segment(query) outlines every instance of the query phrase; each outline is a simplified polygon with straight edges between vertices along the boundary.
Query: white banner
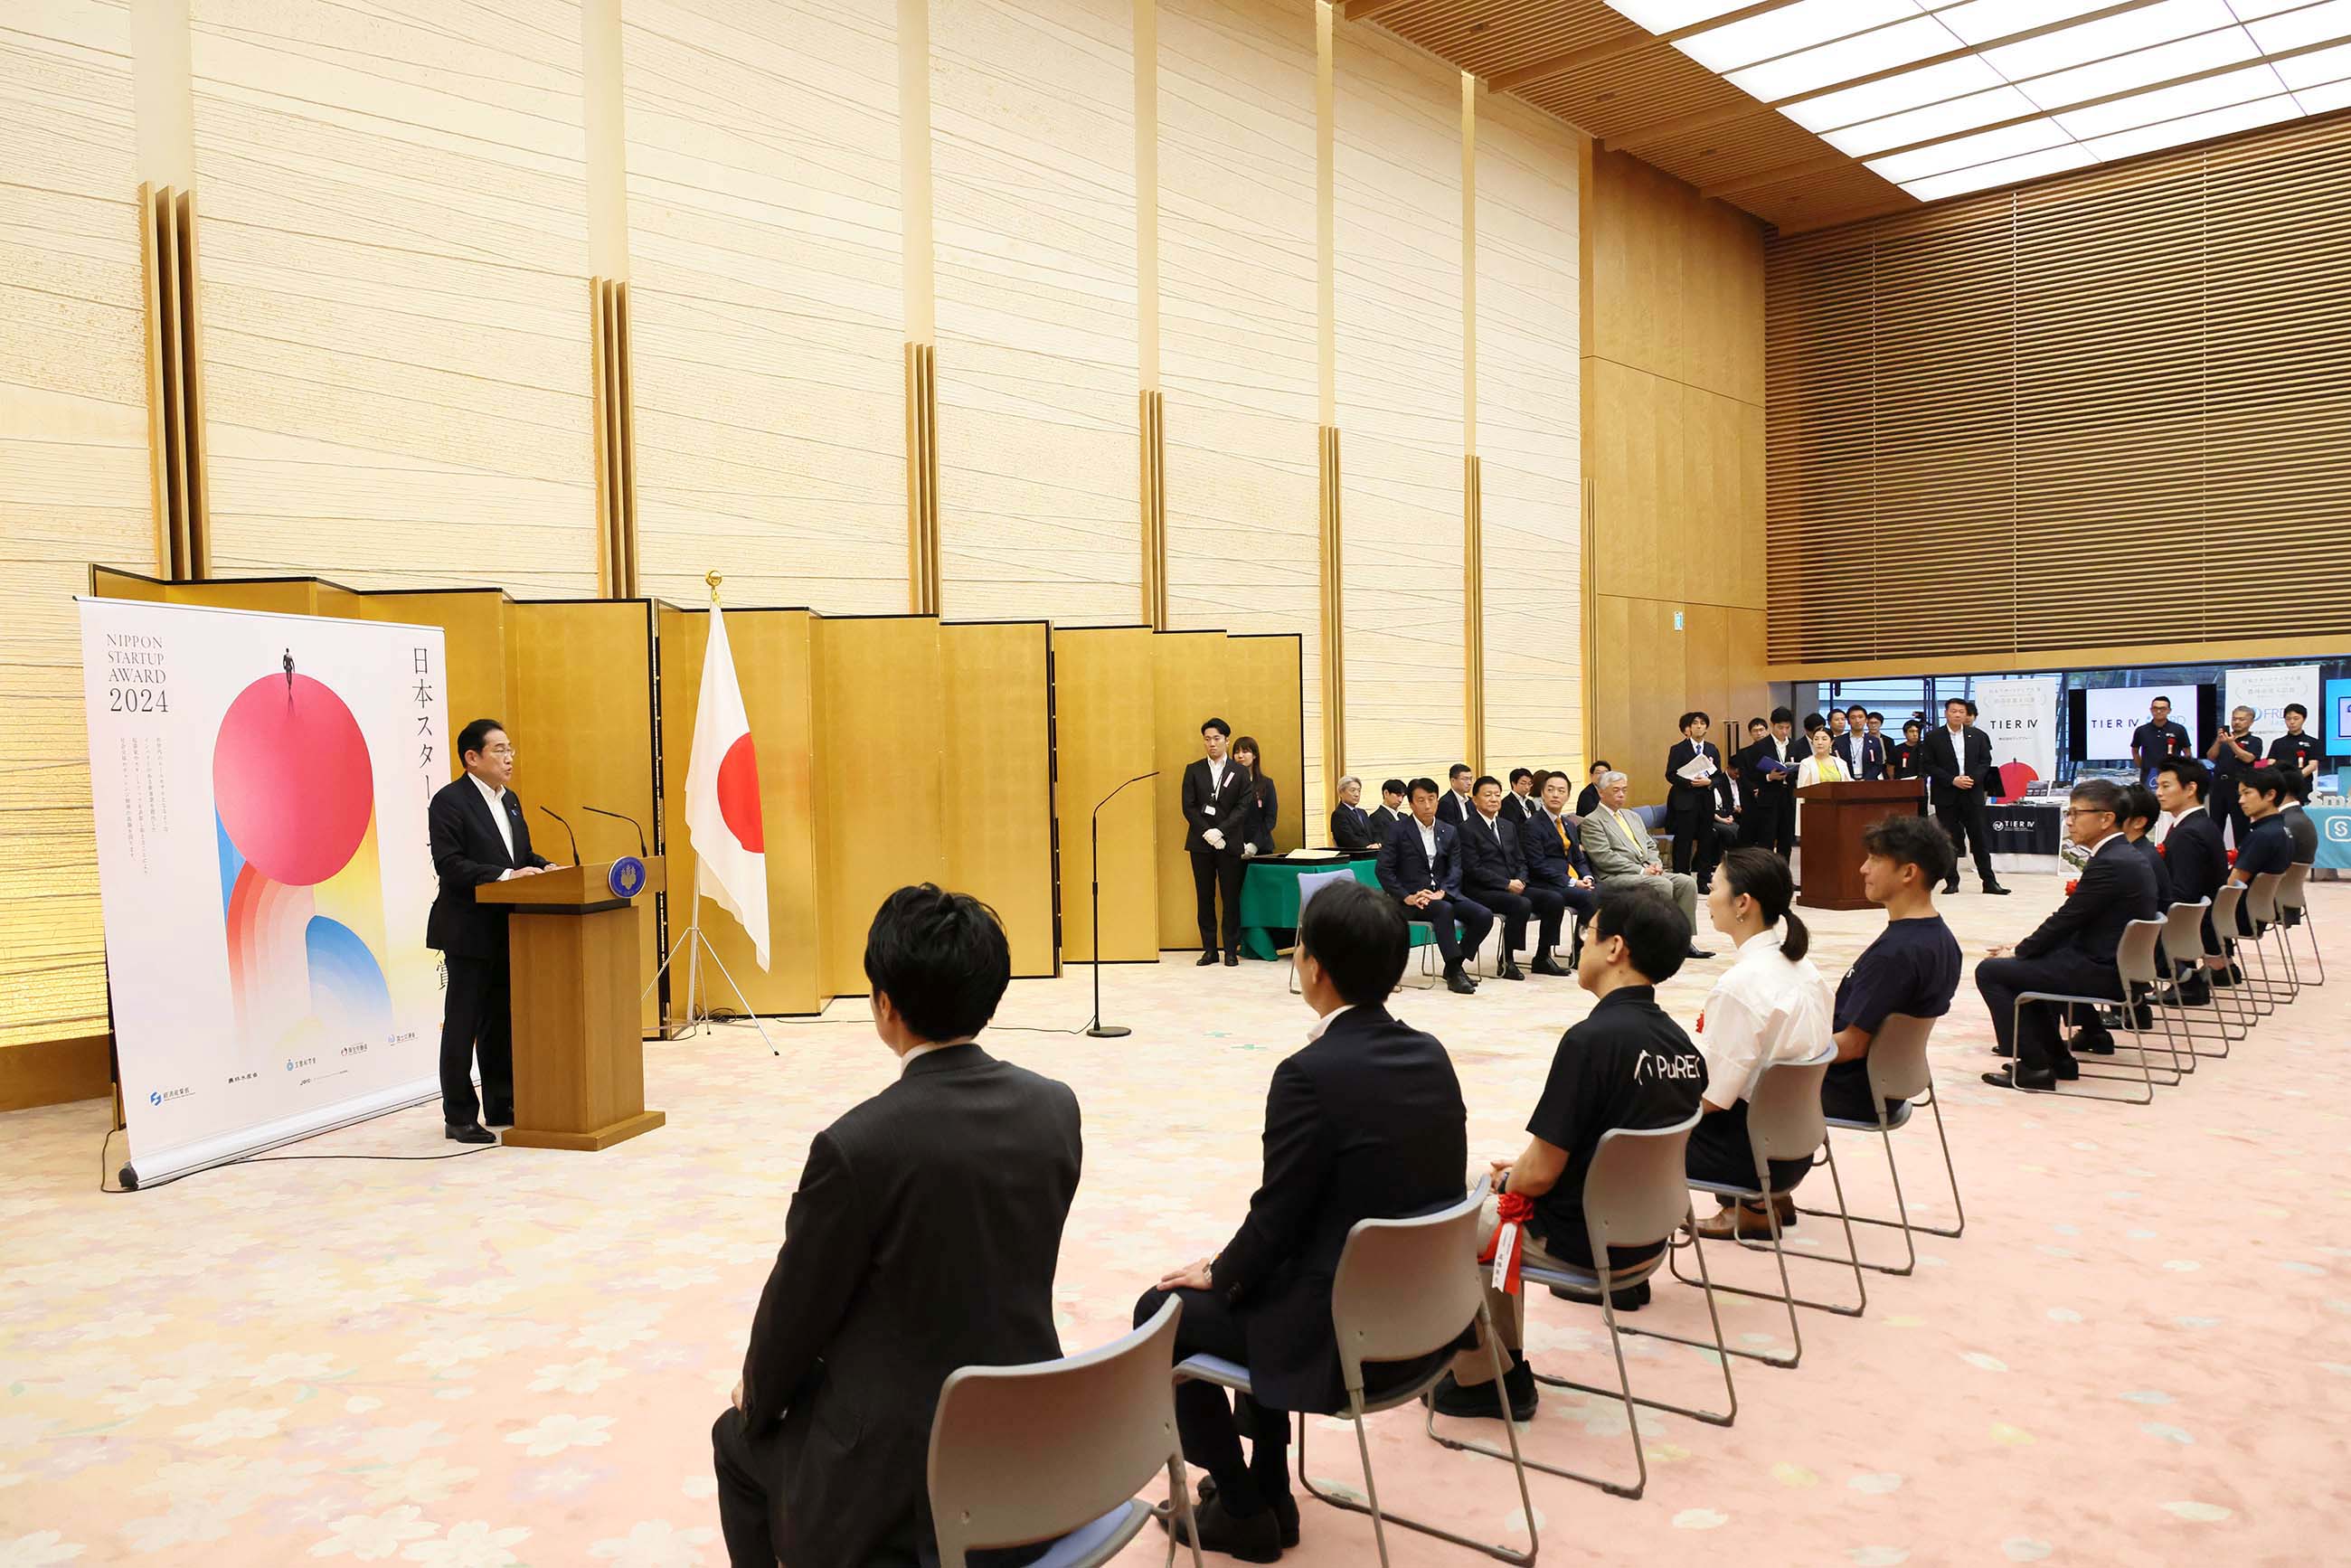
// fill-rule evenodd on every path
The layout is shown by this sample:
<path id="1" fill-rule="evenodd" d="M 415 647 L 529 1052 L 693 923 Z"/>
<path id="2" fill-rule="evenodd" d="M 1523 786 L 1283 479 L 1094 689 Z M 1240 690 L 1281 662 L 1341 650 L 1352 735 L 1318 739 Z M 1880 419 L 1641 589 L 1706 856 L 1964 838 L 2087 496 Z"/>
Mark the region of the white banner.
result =
<path id="1" fill-rule="evenodd" d="M 84 684 L 107 955 L 122 1094 L 136 1178 L 141 1183 L 434 1093 L 441 996 L 434 961 L 422 943 L 435 885 L 425 816 L 431 792 L 449 779 L 443 632 L 434 628 L 83 598 Z"/>
<path id="2" fill-rule="evenodd" d="M 2323 718 L 2320 665 L 2311 664 L 2229 670 L 2225 675 L 2223 703 L 2219 720 L 2225 727 L 2235 706 L 2247 706 L 2256 710 L 2252 728 L 2266 744 L 2285 733 L 2283 707 L 2290 703 L 2300 703 L 2306 712 L 2305 730 L 2317 734 Z"/>
<path id="3" fill-rule="evenodd" d="M 2022 777 L 2004 773 L 2002 789 L 1994 792 L 1997 798 L 2012 800 L 2022 795 L 2024 783 L 2056 779 L 2057 706 L 2061 697 L 2059 678 L 2036 676 L 1999 680 L 1977 680 L 1972 688 L 1979 708 L 1978 723 L 1990 737 L 1995 766 L 2019 764 L 2030 772 Z"/>

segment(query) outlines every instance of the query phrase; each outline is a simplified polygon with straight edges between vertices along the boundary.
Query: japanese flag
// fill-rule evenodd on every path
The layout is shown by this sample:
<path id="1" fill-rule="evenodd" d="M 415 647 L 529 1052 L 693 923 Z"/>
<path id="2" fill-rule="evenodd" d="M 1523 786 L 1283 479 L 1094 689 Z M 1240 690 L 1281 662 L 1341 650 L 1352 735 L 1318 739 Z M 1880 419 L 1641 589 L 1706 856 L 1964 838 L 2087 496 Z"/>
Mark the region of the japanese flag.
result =
<path id="1" fill-rule="evenodd" d="M 709 896 L 736 916 L 750 936 L 760 968 L 769 967 L 769 927 L 762 814 L 757 757 L 719 607 L 713 604 L 686 784 L 686 819 L 689 844 L 697 858 L 697 897 Z"/>

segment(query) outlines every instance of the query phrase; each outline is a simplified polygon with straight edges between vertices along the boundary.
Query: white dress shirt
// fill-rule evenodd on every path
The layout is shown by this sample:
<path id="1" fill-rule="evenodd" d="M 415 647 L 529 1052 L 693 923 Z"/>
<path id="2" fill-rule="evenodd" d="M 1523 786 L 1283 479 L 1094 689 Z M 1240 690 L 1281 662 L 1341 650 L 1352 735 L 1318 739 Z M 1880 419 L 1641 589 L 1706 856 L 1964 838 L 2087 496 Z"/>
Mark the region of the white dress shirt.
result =
<path id="1" fill-rule="evenodd" d="M 1433 877 L 1435 862 L 1437 857 L 1437 837 L 1434 824 L 1420 824 L 1416 817 L 1415 821 L 1423 842 L 1428 866 Z"/>
<path id="2" fill-rule="evenodd" d="M 468 777 L 481 793 L 488 805 L 509 862 L 515 862 L 516 854 L 512 831 L 504 804 L 505 789 L 489 785 L 477 775 L 469 773 Z M 497 878 L 501 881 L 511 879 L 515 872 L 511 866 Z"/>
<path id="3" fill-rule="evenodd" d="M 901 1072 L 903 1077 L 907 1066 L 918 1058 L 935 1051 L 956 1046 L 973 1043 L 977 1036 L 970 1036 L 956 1040 L 942 1042 L 930 1042 L 914 1048 L 904 1052 L 901 1059 Z"/>
<path id="4" fill-rule="evenodd" d="M 1732 966 L 1714 986 L 1701 1015 L 1698 1043 L 1708 1062 L 1707 1103 L 1724 1110 L 1752 1095 L 1764 1068 L 1774 1062 L 1808 1060 L 1831 1045 L 1832 998 L 1825 981 L 1810 959 L 1790 962 L 1781 949 L 1785 928 L 1774 925 L 1741 943 Z"/>
<path id="5" fill-rule="evenodd" d="M 1322 1037 L 1340 1016 L 1352 1009 L 1354 1004 L 1343 1003 L 1326 1014 L 1321 1016 L 1306 1035 L 1306 1043 L 1311 1044 Z"/>

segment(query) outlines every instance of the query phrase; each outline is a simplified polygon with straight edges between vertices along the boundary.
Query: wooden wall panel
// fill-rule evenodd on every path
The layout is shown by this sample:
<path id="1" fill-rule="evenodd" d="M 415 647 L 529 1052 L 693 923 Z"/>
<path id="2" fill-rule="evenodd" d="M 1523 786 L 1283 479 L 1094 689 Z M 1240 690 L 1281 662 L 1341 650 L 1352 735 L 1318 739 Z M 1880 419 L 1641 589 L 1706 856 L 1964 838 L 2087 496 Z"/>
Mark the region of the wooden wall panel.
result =
<path id="1" fill-rule="evenodd" d="M 936 299 L 942 612 L 959 620 L 1042 615 L 1061 625 L 1132 622 L 1141 611 L 1134 69 L 1132 0 L 937 0 L 930 19 Z"/>
<path id="2" fill-rule="evenodd" d="M 1441 770 L 1461 757 L 1464 743 L 1463 463 L 1463 273 L 1459 74 L 1363 28 L 1345 28 L 1336 43 L 1336 392 L 1343 446 L 1345 696 L 1349 770 L 1375 778 Z"/>
<path id="3" fill-rule="evenodd" d="M 213 564 L 222 574 L 322 571 L 357 588 L 486 582 L 536 595 L 596 591 L 580 9 L 576 0 L 425 0 L 363 12 L 276 0 L 192 0 L 195 155 L 202 197 L 204 380 L 209 421 Z"/>
<path id="4" fill-rule="evenodd" d="M 896 0 L 778 4 L 773 0 L 632 0 L 623 9 L 632 372 L 643 591 L 697 603 L 704 572 L 721 570 L 737 602 L 810 606 L 830 613 L 897 613 L 908 609 Z"/>
<path id="5" fill-rule="evenodd" d="M 1096 805 L 1123 782 L 1158 767 L 1154 635 L 1147 627 L 1055 629 L 1053 642 L 1056 743 L 1055 757 L 1064 964 L 1089 961 L 1095 950 L 1089 883 L 1094 873 L 1089 837 Z M 1156 961 L 1159 948 L 1158 872 L 1161 838 L 1172 834 L 1181 855 L 1181 817 L 1163 819 L 1160 779 L 1127 789 L 1100 812 L 1101 956 L 1106 962 Z"/>
<path id="6" fill-rule="evenodd" d="M 1151 784 L 1157 836 L 1155 864 L 1158 949 L 1200 951 L 1190 862 L 1184 845 L 1186 825 L 1181 811 L 1182 775 L 1191 761 L 1204 755 L 1199 728 L 1210 716 L 1225 718 L 1236 735 L 1247 733 L 1240 720 L 1229 710 L 1225 634 L 1221 632 L 1157 632 L 1150 642 L 1155 715 L 1152 766 L 1160 771 Z"/>
<path id="7" fill-rule="evenodd" d="M 1310 0 L 1165 0 L 1158 11 L 1160 352 L 1166 427 L 1168 625 L 1299 634 L 1307 643 L 1305 794 L 1327 798 L 1321 747 L 1317 501 L 1317 278 L 1315 220 L 1314 15 Z"/>
<path id="8" fill-rule="evenodd" d="M 948 623 L 940 627 L 942 674 L 940 719 L 944 727 L 940 802 L 946 885 L 980 898 L 996 909 L 1008 932 L 1015 977 L 1058 974 L 1053 866 L 1056 798 L 1053 773 L 1050 627 L 1044 622 Z"/>
<path id="9" fill-rule="evenodd" d="M 86 591 L 92 560 L 148 571 L 156 560 L 148 472 L 142 283 L 128 10 L 96 0 L 50 0 L 0 24 L 0 706 L 11 741 L 0 761 L 0 1054 L 20 1041 L 87 1035 L 105 1028 L 101 930 L 87 776 L 60 761 L 86 754 L 76 593 Z"/>
<path id="10" fill-rule="evenodd" d="M 824 912 L 822 983 L 828 996 L 864 995 L 862 956 L 872 917 L 888 894 L 911 883 L 945 881 L 948 856 L 941 821 L 944 735 L 940 624 L 928 617 L 819 619 L 814 628 L 818 674 L 817 789 L 825 809 L 820 818 L 819 895 Z M 880 783 L 878 788 L 845 788 L 849 780 L 861 778 Z"/>
<path id="11" fill-rule="evenodd" d="M 2351 119 L 2315 119 L 1772 244 L 1769 269 L 1771 659 L 1792 676 L 2047 667 L 2059 657 L 2095 663 L 2126 646 L 2135 663 L 2206 657 L 2247 633 L 2236 563 L 2257 538 L 2264 571 L 2284 581 L 2322 582 L 2337 574 L 2343 495 L 2351 487 Z M 2265 601 L 2262 632 L 2279 637 L 2351 635 L 2351 597 L 2316 592 Z M 2158 560 L 2167 591 L 2149 594 L 2147 570 Z"/>

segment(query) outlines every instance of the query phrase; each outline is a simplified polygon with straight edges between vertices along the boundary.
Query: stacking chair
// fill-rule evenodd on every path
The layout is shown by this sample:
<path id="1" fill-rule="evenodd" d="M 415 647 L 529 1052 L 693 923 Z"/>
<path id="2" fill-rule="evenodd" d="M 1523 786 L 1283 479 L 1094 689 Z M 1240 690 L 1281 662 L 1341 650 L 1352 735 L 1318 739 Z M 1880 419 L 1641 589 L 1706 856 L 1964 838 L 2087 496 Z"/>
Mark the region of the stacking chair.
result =
<path id="1" fill-rule="evenodd" d="M 1860 1317 L 1866 1307 L 1866 1287 L 1822 1109 L 1821 1082 L 1836 1052 L 1833 1041 L 1809 1059 L 1768 1064 L 1749 1103 L 1748 1124 L 1757 1175 L 1753 1186 L 1689 1181 L 1692 1189 L 1762 1204 L 1770 1234 L 1769 1244 L 1742 1240 L 1741 1248 L 1773 1252 L 1782 1286 L 1778 1294 L 1725 1284 L 1711 1289 L 1757 1299 L 1783 1301 L 1787 1308 L 1794 1350 L 1788 1356 L 1733 1346 L 1729 1354 L 1748 1356 L 1776 1367 L 1791 1370 L 1800 1364 L 1802 1348 L 1796 1308 L 1804 1306 L 1848 1317 Z M 1798 1252 L 1796 1258 L 1853 1268 L 1858 1300 L 1851 1306 L 1799 1297 L 1793 1291 L 1787 1268 L 1789 1258 L 1775 1201 L 1785 1194 L 1772 1187 L 1769 1162 L 1811 1157 L 1825 1154 L 1847 1248 L 1844 1258 Z M 1681 1274 L 1677 1260 L 1670 1265 L 1675 1278 L 1685 1283 L 1704 1283 Z M 1698 1242 L 1694 1227 L 1686 1245 L 1695 1251 Z M 1677 1244 L 1668 1256 L 1677 1259 L 1683 1247 Z"/>
<path id="2" fill-rule="evenodd" d="M 2212 923 L 2218 942 L 2218 953 L 2208 953 L 2234 967 L 2241 935 L 2239 929 L 2240 908 L 2247 893 L 2246 885 L 2231 882 L 2225 883 L 2213 897 Z M 2267 996 L 2244 981 L 2241 966 L 2238 966 L 2239 980 L 2226 988 L 2247 1031 L 2274 1009 L 2274 1004 Z"/>
<path id="3" fill-rule="evenodd" d="M 1606 1262 L 1611 1247 L 1643 1247 L 1669 1241 L 1677 1228 L 1692 1222 L 1686 1167 L 1687 1139 L 1702 1112 L 1673 1126 L 1655 1129 L 1614 1129 L 1604 1134 L 1586 1176 L 1583 1197 L 1586 1233 L 1592 1239 L 1595 1266 L 1593 1270 L 1522 1266 L 1521 1283 L 1531 1295 L 1537 1285 L 1597 1291 L 1620 1379 L 1614 1389 L 1539 1374 L 1536 1380 L 1551 1386 L 1607 1396 L 1624 1402 L 1637 1475 L 1630 1485 L 1525 1458 L 1525 1466 L 1597 1487 L 1613 1495 L 1637 1500 L 1646 1490 L 1647 1465 L 1635 1406 L 1646 1406 L 1717 1426 L 1731 1426 L 1738 1406 L 1729 1355 L 1702 1251 L 1697 1256 L 1715 1337 L 1709 1342 L 1619 1324 L 1612 1301 L 1613 1291 L 1650 1278 L 1666 1254 L 1627 1270 L 1614 1270 Z M 1714 1413 L 1634 1395 L 1621 1343 L 1629 1333 L 1715 1352 L 1725 1382 L 1727 1408 Z M 1447 1448 L 1499 1458 L 1511 1457 L 1493 1447 L 1437 1433 L 1433 1404 L 1424 1423 L 1427 1435 Z"/>
<path id="4" fill-rule="evenodd" d="M 2122 997 L 2116 1026 L 2133 1034 L 2144 1093 L 2137 1097 L 2088 1092 L 2059 1093 L 2062 1098 L 2137 1104 L 2151 1104 L 2156 1085 L 2152 1055 L 2146 1039 L 2151 1031 L 2137 1030 L 2132 999 L 2158 978 L 2154 947 L 2167 923 L 2159 918 L 2128 922 L 2117 949 L 2116 967 Z M 2014 1005 L 2011 1039 L 2016 1038 L 2023 1005 L 2034 1001 L 2063 1004 L 2068 1019 L 2075 1007 L 2095 1010 L 2117 1007 L 2115 997 L 2036 991 L 2020 992 Z M 2169 1012 L 2166 1010 L 2158 1013 L 2166 1029 L 2167 1045 L 2173 1052 L 2172 1084 L 2180 1080 L 2176 1044 L 2170 1034 Z M 2081 1077 L 2085 1081 L 2131 1082 L 2128 1074 L 2095 1071 L 2084 1068 Z"/>
<path id="5" fill-rule="evenodd" d="M 1379 1503 L 1364 1417 L 1419 1399 L 1448 1371 L 1450 1357 L 1442 1357 L 1426 1375 L 1406 1385 L 1367 1392 L 1364 1363 L 1408 1361 L 1448 1349 L 1473 1321 L 1486 1339 L 1498 1386 L 1503 1371 L 1499 1342 L 1484 1302 L 1484 1271 L 1476 1261 L 1478 1220 L 1487 1187 L 1481 1180 L 1460 1202 L 1431 1215 L 1406 1219 L 1362 1219 L 1351 1230 L 1334 1275 L 1332 1307 L 1348 1403 L 1364 1469 L 1365 1502 L 1318 1487 L 1308 1473 L 1306 1446 L 1312 1417 L 1300 1416 L 1295 1457 L 1300 1481 L 1310 1494 L 1332 1506 L 1371 1516 L 1382 1568 L 1390 1563 L 1384 1529 L 1390 1522 L 1520 1565 L 1532 1564 L 1540 1549 L 1536 1522 L 1514 1427 L 1508 1436 L 1530 1541 L 1523 1553 L 1384 1511 Z M 1247 1369 L 1227 1359 L 1202 1355 L 1178 1364 L 1174 1375 L 1245 1392 L 1252 1390 Z"/>
<path id="6" fill-rule="evenodd" d="M 1328 886 L 1357 880 L 1352 871 L 1303 874 L 1297 878 L 1296 885 L 1299 904 L 1299 918 L 1302 925 L 1303 914 L 1312 897 Z M 1297 949 L 1294 942 L 1290 956 L 1288 984 L 1290 994 L 1298 994 L 1300 990 L 1297 969 Z"/>
<path id="7" fill-rule="evenodd" d="M 2285 940 L 2291 951 L 2291 932 L 2298 928 L 2308 937 L 2314 971 L 2309 984 L 2322 987 L 2325 983 L 2323 958 L 2310 919 L 2306 897 L 2306 881 L 2313 867 L 2311 862 L 2296 862 L 2289 869 L 2280 885 L 2277 902 L 2287 934 Z"/>
<path id="8" fill-rule="evenodd" d="M 1964 1234 L 1965 1218 L 1927 1053 L 1933 1020 L 1900 1014 L 1888 1014 L 1874 1035 L 1865 1060 L 1876 1113 L 1870 1121 L 1823 1116 L 1826 1127 L 1864 1133 L 1878 1131 L 1884 1143 L 1898 1214 L 1893 1220 L 1799 1207 L 1800 1214 L 1902 1229 L 1907 1260 L 1902 1266 L 1864 1262 L 1862 1268 L 1895 1276 L 1908 1276 L 1916 1268 L 1915 1234 L 1922 1233 L 1954 1239 Z M 1908 1124 L 1919 1104 L 1932 1111 L 1958 1222 L 1949 1229 L 1913 1224 L 1908 1217 L 1890 1132 Z"/>
<path id="9" fill-rule="evenodd" d="M 942 1386 L 928 1451 L 928 1487 L 942 1568 L 964 1568 L 971 1550 L 1052 1542 L 1036 1568 L 1089 1568 L 1113 1559 L 1158 1511 L 1134 1496 L 1163 1467 L 1170 1485 L 1168 1507 L 1188 1523 L 1191 1509 L 1168 1373 L 1182 1303 L 1171 1298 L 1149 1322 L 1107 1345 L 1060 1360 L 1026 1365 L 961 1367 Z M 1203 1568 L 1196 1542 L 1192 1549 L 1193 1568 Z"/>
<path id="10" fill-rule="evenodd" d="M 2301 988 L 2294 972 L 2293 947 L 2284 945 L 2283 931 L 2279 920 L 2277 895 L 2285 873 L 2267 873 L 2252 878 L 2246 890 L 2246 909 L 2251 914 L 2254 934 L 2249 947 L 2261 974 L 2253 983 L 2258 992 L 2267 995 L 2273 1004 L 2295 1000 Z M 2275 936 L 2283 948 L 2278 977 L 2273 979 L 2269 958 L 2270 938 Z"/>
<path id="11" fill-rule="evenodd" d="M 2158 996 L 2156 1003 L 2174 1009 L 2179 1015 L 2187 1052 L 2184 1062 L 2189 1071 L 2195 1071 L 2198 1057 L 2225 1060 L 2234 1040 L 2243 1038 L 2245 1026 L 2235 1018 L 2236 1002 L 2226 987 L 2211 986 L 2202 934 L 2204 922 L 2212 906 L 2210 899 L 2200 899 L 2192 904 L 2174 903 L 2166 913 L 2160 947 L 2175 978 L 2167 995 Z M 2184 1001 L 2180 987 L 2189 976 L 2202 977 L 2208 988 L 2209 1000 L 2194 1006 Z M 2199 1049 L 2199 1040 L 2218 1043 L 2217 1051 Z"/>

